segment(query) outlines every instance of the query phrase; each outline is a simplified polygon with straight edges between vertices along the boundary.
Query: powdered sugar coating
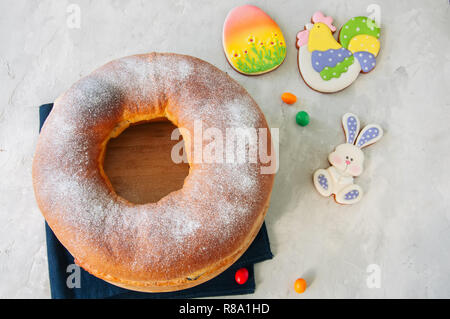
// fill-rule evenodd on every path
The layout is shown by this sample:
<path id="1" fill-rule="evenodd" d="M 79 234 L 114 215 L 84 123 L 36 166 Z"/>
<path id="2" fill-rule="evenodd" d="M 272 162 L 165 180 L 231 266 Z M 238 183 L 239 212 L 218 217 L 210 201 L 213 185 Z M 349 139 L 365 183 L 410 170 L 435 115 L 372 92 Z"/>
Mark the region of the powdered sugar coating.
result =
<path id="1" fill-rule="evenodd" d="M 103 143 L 118 123 L 133 120 L 133 115 L 166 114 L 177 124 L 193 133 L 194 120 L 202 120 L 203 128 L 216 127 L 225 134 L 226 128 L 233 127 L 268 128 L 265 120 L 257 105 L 244 89 L 224 73 L 204 61 L 187 56 L 154 53 L 119 59 L 108 64 L 82 79 L 58 99 L 41 132 L 33 166 L 34 186 L 39 205 L 47 221 L 59 239 L 86 270 L 132 281 L 160 281 L 187 276 L 233 254 L 242 244 L 263 212 L 271 191 L 273 175 L 260 175 L 261 163 L 191 163 L 191 170 L 182 189 L 172 193 L 155 203 L 134 205 L 117 196 L 109 187 L 99 168 Z"/>

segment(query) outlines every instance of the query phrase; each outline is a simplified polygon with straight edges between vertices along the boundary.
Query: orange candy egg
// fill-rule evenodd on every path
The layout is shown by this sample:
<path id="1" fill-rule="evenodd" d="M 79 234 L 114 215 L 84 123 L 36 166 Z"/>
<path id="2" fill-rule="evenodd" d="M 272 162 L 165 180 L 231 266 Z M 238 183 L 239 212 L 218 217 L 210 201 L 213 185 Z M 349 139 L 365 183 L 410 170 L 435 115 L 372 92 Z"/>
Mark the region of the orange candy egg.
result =
<path id="1" fill-rule="evenodd" d="M 292 104 L 296 102 L 297 101 L 297 97 L 293 94 L 288 92 L 286 92 L 282 94 L 281 99 L 287 104 Z"/>
<path id="2" fill-rule="evenodd" d="M 305 292 L 307 285 L 306 281 L 302 278 L 298 278 L 295 282 L 294 284 L 294 288 L 296 292 L 300 294 L 304 292 Z"/>

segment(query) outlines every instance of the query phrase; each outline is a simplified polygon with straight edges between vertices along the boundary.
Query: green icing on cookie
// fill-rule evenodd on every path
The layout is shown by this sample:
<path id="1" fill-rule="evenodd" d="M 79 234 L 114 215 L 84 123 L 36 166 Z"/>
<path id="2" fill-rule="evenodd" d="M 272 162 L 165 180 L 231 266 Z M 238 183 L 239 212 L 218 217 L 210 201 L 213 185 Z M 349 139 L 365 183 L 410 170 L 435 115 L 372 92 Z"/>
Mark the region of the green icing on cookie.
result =
<path id="1" fill-rule="evenodd" d="M 348 48 L 348 44 L 353 37 L 360 34 L 364 34 L 373 36 L 379 39 L 380 33 L 380 28 L 376 26 L 375 21 L 363 16 L 350 19 L 347 23 L 343 25 L 339 35 L 339 40 L 341 44 L 344 48 Z"/>
<path id="2" fill-rule="evenodd" d="M 255 45 L 253 42 L 250 47 L 245 49 L 241 54 L 237 54 L 234 60 L 234 64 L 238 70 L 243 72 L 247 74 L 258 73 L 273 69 L 282 63 L 286 55 L 286 46 L 281 42 L 277 39 L 274 41 L 272 41 L 273 45 Z"/>
<path id="3" fill-rule="evenodd" d="M 341 74 L 346 72 L 347 71 L 349 66 L 351 66 L 354 62 L 354 56 L 352 55 L 353 56 L 346 57 L 343 61 L 338 63 L 335 67 L 325 67 L 320 73 L 321 78 L 326 81 L 330 80 L 332 78 L 339 78 Z"/>

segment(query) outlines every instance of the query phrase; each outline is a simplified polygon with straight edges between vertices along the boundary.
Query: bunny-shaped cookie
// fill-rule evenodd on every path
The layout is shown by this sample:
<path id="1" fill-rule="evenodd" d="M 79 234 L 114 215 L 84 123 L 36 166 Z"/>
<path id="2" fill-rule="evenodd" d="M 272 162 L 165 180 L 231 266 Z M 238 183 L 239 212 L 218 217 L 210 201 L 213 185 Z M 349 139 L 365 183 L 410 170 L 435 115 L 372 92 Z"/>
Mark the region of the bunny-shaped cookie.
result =
<path id="1" fill-rule="evenodd" d="M 315 172 L 313 178 L 315 187 L 320 194 L 326 197 L 334 194 L 336 202 L 343 204 L 352 204 L 357 202 L 363 197 L 363 191 L 360 186 L 353 183 L 353 177 L 358 176 L 362 173 L 363 169 L 364 155 L 361 149 L 378 141 L 383 135 L 383 130 L 379 125 L 373 124 L 366 125 L 359 133 L 360 127 L 360 122 L 357 116 L 351 113 L 347 113 L 342 117 L 342 122 L 346 139 L 346 143 L 337 146 L 334 152 L 329 155 L 328 159 L 331 165 L 328 169 L 320 169 Z"/>

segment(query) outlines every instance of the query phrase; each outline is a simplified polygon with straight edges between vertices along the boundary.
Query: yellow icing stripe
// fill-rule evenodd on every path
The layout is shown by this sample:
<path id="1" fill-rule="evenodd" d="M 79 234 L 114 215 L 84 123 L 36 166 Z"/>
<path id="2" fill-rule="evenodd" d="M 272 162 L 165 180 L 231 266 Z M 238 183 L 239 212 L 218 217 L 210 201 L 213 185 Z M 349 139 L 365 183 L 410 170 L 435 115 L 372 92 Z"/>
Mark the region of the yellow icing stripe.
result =
<path id="1" fill-rule="evenodd" d="M 347 49 L 353 53 L 357 52 L 362 51 L 368 52 L 372 54 L 376 57 L 380 49 L 380 43 L 376 37 L 368 35 L 362 34 L 353 37 L 350 41 Z"/>

